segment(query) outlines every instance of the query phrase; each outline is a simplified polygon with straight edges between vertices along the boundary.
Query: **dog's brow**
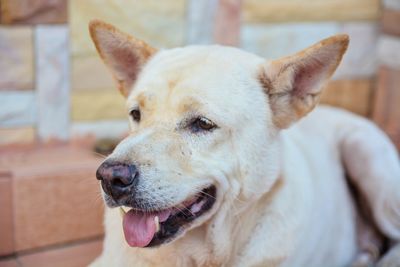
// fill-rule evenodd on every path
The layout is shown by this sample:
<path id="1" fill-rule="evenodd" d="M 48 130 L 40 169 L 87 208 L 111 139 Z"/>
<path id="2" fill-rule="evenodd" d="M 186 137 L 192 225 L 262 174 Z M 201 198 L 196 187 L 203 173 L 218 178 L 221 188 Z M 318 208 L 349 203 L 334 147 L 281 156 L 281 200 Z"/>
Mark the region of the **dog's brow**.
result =
<path id="1" fill-rule="evenodd" d="M 137 97 L 137 101 L 138 101 L 140 107 L 144 108 L 146 105 L 146 101 L 147 97 L 144 93 L 140 93 Z"/>
<path id="2" fill-rule="evenodd" d="M 181 114 L 189 113 L 193 113 L 197 110 L 199 110 L 201 106 L 201 102 L 197 99 L 193 97 L 188 97 L 181 100 L 179 105 L 178 108 L 178 112 Z"/>

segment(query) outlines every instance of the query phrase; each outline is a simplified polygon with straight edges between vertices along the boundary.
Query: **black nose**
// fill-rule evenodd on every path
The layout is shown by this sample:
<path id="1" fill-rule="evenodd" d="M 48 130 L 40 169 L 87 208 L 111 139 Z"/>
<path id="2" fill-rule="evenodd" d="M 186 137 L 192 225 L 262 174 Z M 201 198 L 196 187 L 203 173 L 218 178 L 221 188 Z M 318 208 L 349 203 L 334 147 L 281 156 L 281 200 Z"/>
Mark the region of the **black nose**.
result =
<path id="1" fill-rule="evenodd" d="M 104 191 L 111 196 L 116 200 L 123 198 L 126 194 L 131 194 L 138 181 L 139 173 L 135 165 L 117 162 L 110 162 L 104 161 L 97 170 L 96 175 L 97 179 L 101 181 L 101 184 Z"/>

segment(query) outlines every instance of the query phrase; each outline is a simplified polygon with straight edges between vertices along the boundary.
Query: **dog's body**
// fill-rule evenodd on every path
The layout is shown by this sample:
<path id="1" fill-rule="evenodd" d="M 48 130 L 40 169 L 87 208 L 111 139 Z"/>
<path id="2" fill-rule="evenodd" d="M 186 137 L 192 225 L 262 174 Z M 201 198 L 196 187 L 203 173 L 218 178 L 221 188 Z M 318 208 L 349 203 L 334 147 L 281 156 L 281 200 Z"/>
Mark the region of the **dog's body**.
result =
<path id="1" fill-rule="evenodd" d="M 103 253 L 92 266 L 328 266 L 346 266 L 358 260 L 370 263 L 375 261 L 381 245 L 381 239 L 364 220 L 348 186 L 349 181 L 361 193 L 372 214 L 374 223 L 388 239 L 400 240 L 400 165 L 396 150 L 387 138 L 370 122 L 347 112 L 332 108 L 320 107 L 298 123 L 288 128 L 293 123 L 313 109 L 323 84 L 333 73 L 347 47 L 347 38 L 342 36 L 328 39 L 294 56 L 266 63 L 261 58 L 236 49 L 223 47 L 189 47 L 157 52 L 142 42 L 125 35 L 109 25 L 97 21 L 91 24 L 92 37 L 105 62 L 111 67 L 134 119 L 131 123 L 133 133 L 119 145 L 98 172 L 109 205 L 134 207 L 121 220 L 119 209 L 106 209 L 106 235 Z M 166 231 L 173 209 L 179 215 L 182 209 L 192 209 L 194 215 L 174 224 L 173 233 Z M 399 254 L 391 253 L 386 262 L 400 260 Z M 133 176 L 138 177 L 133 185 L 124 181 Z M 200 198 L 200 204 L 194 208 L 192 199 Z M 155 218 L 157 229 L 147 221 Z M 143 229 L 144 237 L 134 229 Z M 360 225 L 364 225 L 366 232 L 359 231 Z M 146 221 L 141 223 L 138 213 Z M 125 191 L 130 193 L 128 202 Z"/>

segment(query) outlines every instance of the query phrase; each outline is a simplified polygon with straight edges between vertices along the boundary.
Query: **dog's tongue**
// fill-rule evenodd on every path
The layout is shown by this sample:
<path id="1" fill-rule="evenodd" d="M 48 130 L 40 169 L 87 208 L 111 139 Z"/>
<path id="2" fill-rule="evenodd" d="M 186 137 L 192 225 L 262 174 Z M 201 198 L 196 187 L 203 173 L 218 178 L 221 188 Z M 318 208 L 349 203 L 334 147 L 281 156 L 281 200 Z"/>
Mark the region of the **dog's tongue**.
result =
<path id="1" fill-rule="evenodd" d="M 123 227 L 125 238 L 128 244 L 132 247 L 145 247 L 150 243 L 156 232 L 155 216 L 159 216 L 159 221 L 162 222 L 167 220 L 171 212 L 168 210 L 156 213 L 147 213 L 131 210 L 125 214 L 123 220 Z"/>

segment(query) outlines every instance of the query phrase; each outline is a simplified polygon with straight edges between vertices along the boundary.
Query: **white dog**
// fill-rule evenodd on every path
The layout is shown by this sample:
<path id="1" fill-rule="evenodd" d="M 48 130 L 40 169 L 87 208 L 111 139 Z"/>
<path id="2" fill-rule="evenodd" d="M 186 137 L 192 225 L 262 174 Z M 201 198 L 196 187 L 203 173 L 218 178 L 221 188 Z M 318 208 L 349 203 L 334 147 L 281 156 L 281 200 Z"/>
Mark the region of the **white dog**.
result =
<path id="1" fill-rule="evenodd" d="M 380 261 L 381 266 L 400 266 L 400 246 L 395 243 L 400 240 L 400 166 L 397 151 L 386 136 L 369 121 L 339 109 L 320 107 L 303 119 L 317 104 L 322 89 L 337 67 L 348 45 L 348 35 L 338 35 L 324 40 L 294 55 L 277 60 L 269 61 L 235 48 L 219 46 L 195 46 L 159 51 L 101 21 L 91 21 L 90 33 L 100 55 L 113 74 L 123 95 L 127 98 L 127 112 L 130 116 L 131 132 L 97 170 L 97 177 L 101 182 L 107 207 L 105 217 L 106 233 L 103 254 L 90 266 L 238 266 L 285 266 L 292 267 L 368 265 Z"/>

